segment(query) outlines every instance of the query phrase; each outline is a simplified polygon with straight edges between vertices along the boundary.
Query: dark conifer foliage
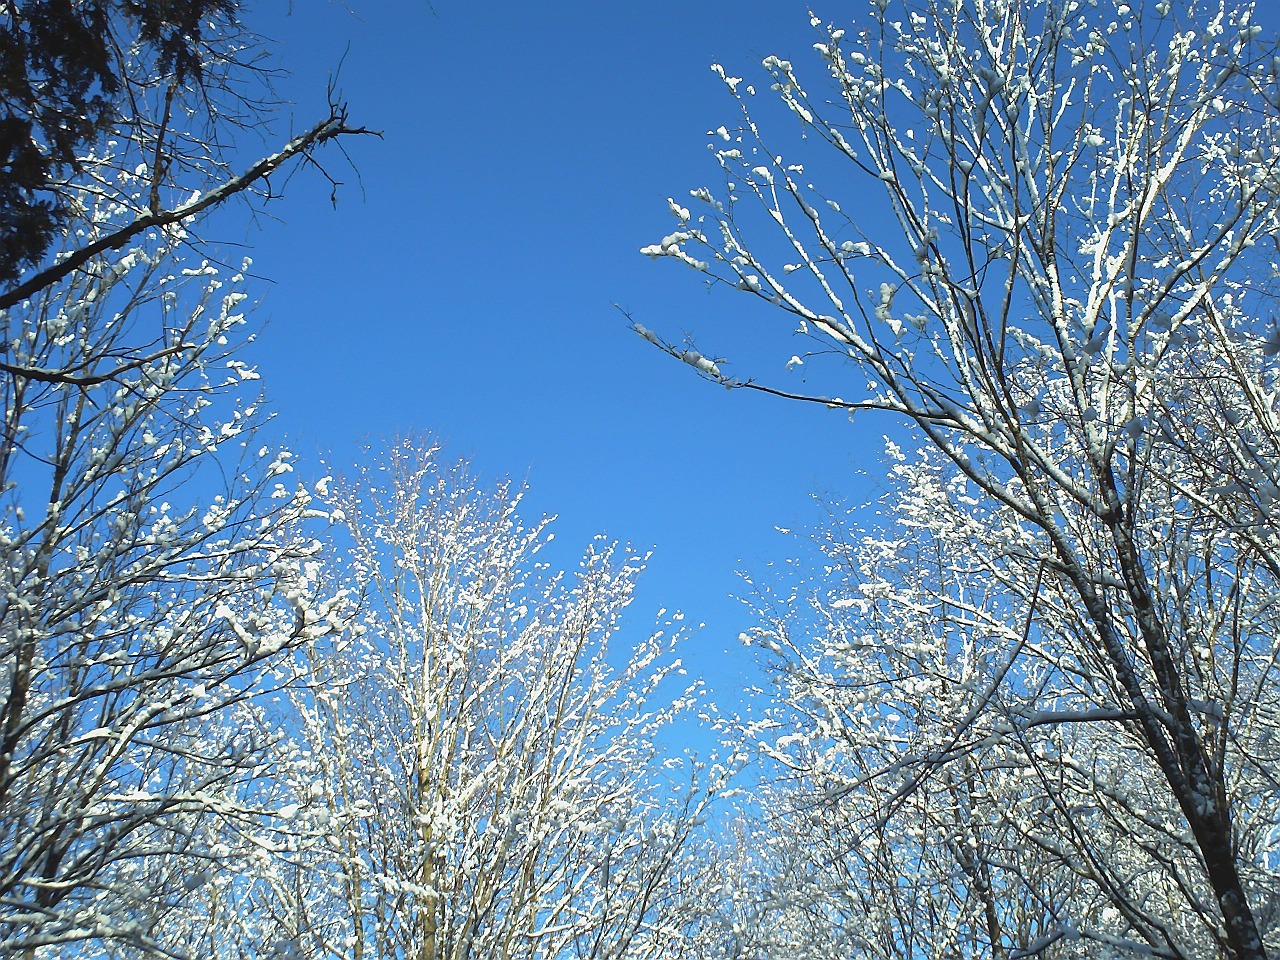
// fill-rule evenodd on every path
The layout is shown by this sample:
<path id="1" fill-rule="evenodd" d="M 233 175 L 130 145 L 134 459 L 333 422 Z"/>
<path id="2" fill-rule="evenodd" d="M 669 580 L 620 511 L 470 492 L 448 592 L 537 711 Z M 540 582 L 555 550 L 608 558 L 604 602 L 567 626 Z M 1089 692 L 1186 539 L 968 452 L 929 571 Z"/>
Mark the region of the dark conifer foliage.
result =
<path id="1" fill-rule="evenodd" d="M 141 49 L 161 74 L 178 84 L 202 83 L 200 48 L 205 29 L 234 22 L 237 0 L 18 0 L 0 7 L 0 282 L 9 282 L 42 259 L 66 213 L 56 185 L 65 172 L 75 168 L 78 150 L 113 124 L 129 99 L 125 94 L 128 59 Z"/>

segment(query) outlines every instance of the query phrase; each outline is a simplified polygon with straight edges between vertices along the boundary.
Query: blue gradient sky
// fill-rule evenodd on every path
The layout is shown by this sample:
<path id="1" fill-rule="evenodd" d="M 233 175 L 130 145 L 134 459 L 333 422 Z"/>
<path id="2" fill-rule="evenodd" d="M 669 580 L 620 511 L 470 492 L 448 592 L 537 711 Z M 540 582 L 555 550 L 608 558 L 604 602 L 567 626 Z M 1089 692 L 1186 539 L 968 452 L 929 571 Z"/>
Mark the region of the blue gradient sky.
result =
<path id="1" fill-rule="evenodd" d="M 734 372 L 786 382 L 785 362 L 802 344 L 788 345 L 786 321 L 729 292 L 708 292 L 697 274 L 669 262 L 652 262 L 636 252 L 674 228 L 665 198 L 720 181 L 705 132 L 735 119 L 735 105 L 708 67 L 715 60 L 742 76 L 762 80 L 761 57 L 776 52 L 821 73 L 806 5 L 788 0 L 642 4 L 355 0 L 349 5 L 309 1 L 247 15 L 249 24 L 278 41 L 279 63 L 292 75 L 278 85 L 301 126 L 321 114 L 328 75 L 341 59 L 340 87 L 356 122 L 384 131 L 384 138 L 349 145 L 358 175 L 330 153 L 331 173 L 346 181 L 334 210 L 320 178 L 302 173 L 243 238 L 265 278 L 258 317 L 267 324 L 254 354 L 281 431 L 304 461 L 350 462 L 361 445 L 410 432 L 434 433 L 486 475 L 528 479 L 530 512 L 556 514 L 563 563 L 598 531 L 655 551 L 631 625 L 640 630 L 663 605 L 706 624 L 686 650 L 691 672 L 705 674 L 724 697 L 753 672 L 737 637 L 749 620 L 737 601 L 739 569 L 757 572 L 796 549 L 775 527 L 801 527 L 821 520 L 810 493 L 869 500 L 890 420 L 873 417 L 851 426 L 843 415 L 716 387 L 632 334 L 615 303 L 672 340 L 692 331 L 706 354 L 734 351 Z M 754 354 L 733 349 L 772 328 L 783 338 Z"/>

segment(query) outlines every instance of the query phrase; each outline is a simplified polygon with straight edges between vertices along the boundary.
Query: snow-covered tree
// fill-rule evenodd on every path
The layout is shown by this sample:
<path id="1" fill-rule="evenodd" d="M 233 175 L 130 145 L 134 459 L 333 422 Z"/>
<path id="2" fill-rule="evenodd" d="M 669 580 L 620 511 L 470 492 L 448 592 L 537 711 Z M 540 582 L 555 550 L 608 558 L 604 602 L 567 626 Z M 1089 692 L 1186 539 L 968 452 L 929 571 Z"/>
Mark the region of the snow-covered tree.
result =
<path id="1" fill-rule="evenodd" d="M 353 133 L 339 104 L 325 120 L 241 172 L 230 172 L 215 143 L 201 138 L 199 112 L 228 106 L 179 85 L 198 74 L 148 50 L 119 49 L 128 73 L 121 103 L 103 111 L 102 140 L 79 156 L 56 185 L 62 229 L 49 256 L 0 297 L 0 950 L 16 956 L 61 955 L 67 950 L 171 955 L 166 932 L 226 854 L 225 834 L 271 846 L 269 808 L 257 802 L 253 788 L 276 737 L 264 723 L 256 695 L 280 685 L 292 650 L 330 632 L 338 622 L 338 600 L 317 586 L 316 542 L 303 528 L 316 511 L 308 494 L 290 481 L 290 456 L 253 439 L 262 417 L 252 365 L 244 358 L 247 260 L 237 268 L 215 264 L 196 252 L 194 229 L 201 215 L 258 189 L 269 176 L 331 139 Z M 220 28 L 211 21 L 189 49 L 205 51 Z M 148 63 L 172 68 L 161 77 L 134 69 Z"/>
<path id="2" fill-rule="evenodd" d="M 785 899 L 774 881 L 765 889 L 853 939 L 844 946 L 875 957 L 909 958 L 926 949 L 957 956 L 1092 956 L 1106 949 L 1216 957 L 1215 912 L 1193 893 L 1203 869 L 1190 833 L 1176 827 L 1181 816 L 1114 690 L 1099 681 L 1101 651 L 1078 615 L 1078 599 L 1060 580 L 1047 578 L 1038 558 L 1006 551 L 1010 530 L 937 455 L 908 458 L 894 450 L 893 489 L 881 502 L 882 525 L 862 532 L 849 522 L 833 522 L 820 540 L 825 562 L 820 573 L 776 596 L 761 589 L 756 639 L 777 666 L 782 704 L 755 731 L 789 779 L 766 806 L 803 843 L 789 849 L 791 878 L 804 878 Z M 1277 801 L 1264 750 L 1233 771 L 1232 796 L 1250 802 L 1236 813 L 1237 849 L 1265 933 L 1274 932 Z M 1247 732 L 1253 746 L 1274 734 L 1274 692 L 1253 690 Z M 1244 597 L 1237 611 L 1252 610 L 1248 630 L 1275 631 L 1270 614 L 1256 614 L 1258 597 Z M 1267 668 L 1243 656 L 1237 670 L 1257 687 Z"/>
<path id="3" fill-rule="evenodd" d="M 180 234 L 155 231 L 124 251 L 96 256 L 62 282 L 0 315 L 6 372 L 0 384 L 4 430 L 0 459 L 0 578 L 0 942 L 9 953 L 81 939 L 117 939 L 146 948 L 157 906 L 180 901 L 184 890 L 164 879 L 198 861 L 197 876 L 215 866 L 218 854 L 201 840 L 208 817 L 253 818 L 231 800 L 270 746 L 244 702 L 273 679 L 272 663 L 280 652 L 329 632 L 332 604 L 317 597 L 314 543 L 299 526 L 313 511 L 308 494 L 289 485 L 289 454 L 273 452 L 252 439 L 260 407 L 244 390 L 257 376 L 239 355 L 245 337 L 242 273 L 183 259 Z M 113 228 L 115 210 L 95 207 L 87 196 L 73 245 Z"/>
<path id="4" fill-rule="evenodd" d="M 685 935 L 680 907 L 688 893 L 696 827 L 723 774 L 664 752 L 654 741 L 699 699 L 699 685 L 686 686 L 671 648 L 677 637 L 662 629 L 620 649 L 620 622 L 644 559 L 602 540 L 592 545 L 572 572 L 554 572 L 539 556 L 552 538 L 545 520 L 526 527 L 517 514 L 521 493 L 505 483 L 486 491 L 460 466 L 444 465 L 434 448 L 406 441 L 348 481 L 327 481 L 329 509 L 346 523 L 334 565 L 361 606 L 354 629 L 304 651 L 305 683 L 294 690 L 297 734 L 285 766 L 305 871 L 261 894 L 283 920 L 279 939 L 296 944 L 303 956 L 438 960 L 466 958 L 657 957 L 675 949 Z"/>
<path id="5" fill-rule="evenodd" d="M 834 817 L 825 862 L 846 873 L 864 950 L 882 956 L 1047 954 L 1103 949 L 1158 956 L 1258 958 L 1276 948 L 1275 674 L 1280 458 L 1273 310 L 1280 220 L 1280 58 L 1251 7 L 1183 0 L 1144 2 L 1047 0 L 875 0 L 865 29 L 815 23 L 829 82 L 815 95 L 789 60 L 763 61 L 772 98 L 716 67 L 741 107 L 740 120 L 715 132 L 725 187 L 693 190 L 694 210 L 672 201 L 678 229 L 643 252 L 680 261 L 777 309 L 812 346 L 789 363 L 804 386 L 734 376 L 724 359 L 638 331 L 715 381 L 847 410 L 884 409 L 903 417 L 926 447 L 894 468 L 905 473 L 885 530 L 852 537 L 846 583 L 820 589 L 825 618 L 815 646 L 784 628 L 789 613 L 765 619 L 759 639 L 782 649 L 798 729 L 777 731 L 773 750 L 802 772 L 810 800 L 866 819 L 857 831 Z M 767 110 L 781 105 L 807 141 L 787 154 L 765 130 Z"/>

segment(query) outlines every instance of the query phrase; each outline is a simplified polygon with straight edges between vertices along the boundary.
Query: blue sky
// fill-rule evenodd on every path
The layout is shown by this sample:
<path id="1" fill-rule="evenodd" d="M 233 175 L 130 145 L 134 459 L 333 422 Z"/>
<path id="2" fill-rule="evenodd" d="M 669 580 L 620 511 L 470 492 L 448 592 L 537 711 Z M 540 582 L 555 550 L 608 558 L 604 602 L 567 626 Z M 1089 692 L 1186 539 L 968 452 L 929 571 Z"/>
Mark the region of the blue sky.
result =
<path id="1" fill-rule="evenodd" d="M 384 138 L 350 144 L 355 171 L 330 152 L 330 171 L 345 182 L 335 211 L 321 178 L 300 174 L 249 233 L 225 238 L 247 243 L 261 275 L 259 319 L 266 323 L 254 355 L 282 432 L 302 459 L 350 462 L 361 445 L 412 432 L 439 435 L 453 455 L 470 457 L 483 475 L 528 479 L 530 513 L 555 513 L 563 563 L 598 531 L 655 551 L 632 624 L 642 629 L 658 607 L 679 608 L 706 625 L 688 645 L 686 660 L 725 695 L 753 671 L 736 637 L 749 623 L 734 595 L 740 568 L 758 572 L 796 547 L 774 527 L 801 527 L 821 519 L 809 496 L 816 491 L 863 502 L 872 496 L 888 420 L 871 418 L 852 426 L 842 415 L 710 385 L 630 332 L 615 303 L 672 340 L 692 331 L 705 352 L 715 355 L 787 323 L 738 295 L 706 289 L 698 274 L 637 252 L 673 229 L 666 198 L 719 180 L 705 132 L 735 119 L 735 105 L 708 67 L 715 60 L 741 76 L 758 77 L 761 57 L 775 52 L 819 71 L 806 5 L 787 1 L 642 4 L 355 0 L 348 5 L 310 1 L 248 13 L 248 24 L 278 41 L 278 63 L 291 74 L 278 85 L 300 127 L 321 114 L 329 73 L 342 61 L 338 84 L 356 122 L 384 131 Z M 802 347 L 782 342 L 737 364 L 734 372 L 786 380 L 785 361 Z"/>

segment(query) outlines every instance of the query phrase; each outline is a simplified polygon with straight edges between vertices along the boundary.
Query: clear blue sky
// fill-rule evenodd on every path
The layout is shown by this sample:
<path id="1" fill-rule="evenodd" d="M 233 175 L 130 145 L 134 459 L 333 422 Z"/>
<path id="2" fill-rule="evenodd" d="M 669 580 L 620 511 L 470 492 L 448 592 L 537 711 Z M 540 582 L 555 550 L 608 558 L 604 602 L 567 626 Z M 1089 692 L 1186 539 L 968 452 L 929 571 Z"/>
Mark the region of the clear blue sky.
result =
<path id="1" fill-rule="evenodd" d="M 842 415 L 715 387 L 630 333 L 616 303 L 671 339 L 691 330 L 708 354 L 731 350 L 748 334 L 788 324 L 727 291 L 709 293 L 695 273 L 636 252 L 674 228 L 665 199 L 719 180 L 705 132 L 735 119 L 735 105 L 708 67 L 715 60 L 741 75 L 762 79 L 761 57 L 775 52 L 820 71 L 806 5 L 799 2 L 516 3 L 475 0 L 350 0 L 350 5 L 302 0 L 284 17 L 285 3 L 261 4 L 247 22 L 277 40 L 280 64 L 292 74 L 279 85 L 301 127 L 321 114 L 328 73 L 343 59 L 339 85 L 356 122 L 384 131 L 384 138 L 349 145 L 359 176 L 330 153 L 332 172 L 347 182 L 335 211 L 319 177 L 298 175 L 266 221 L 245 236 L 265 283 L 258 316 L 267 324 L 254 354 L 282 431 L 302 458 L 350 461 L 361 443 L 419 431 L 438 435 L 487 475 L 528 479 L 530 513 L 558 514 L 557 539 L 575 551 L 598 531 L 655 551 L 631 625 L 640 630 L 660 605 L 706 623 L 687 649 L 687 662 L 731 699 L 736 678 L 754 675 L 737 636 L 749 623 L 735 600 L 738 569 L 760 570 L 796 546 L 774 528 L 804 526 L 821 518 L 808 496 L 819 491 L 863 501 L 871 496 L 889 420 L 870 418 L 852 426 Z M 734 370 L 785 381 L 785 360 L 803 346 L 780 346 Z"/>

